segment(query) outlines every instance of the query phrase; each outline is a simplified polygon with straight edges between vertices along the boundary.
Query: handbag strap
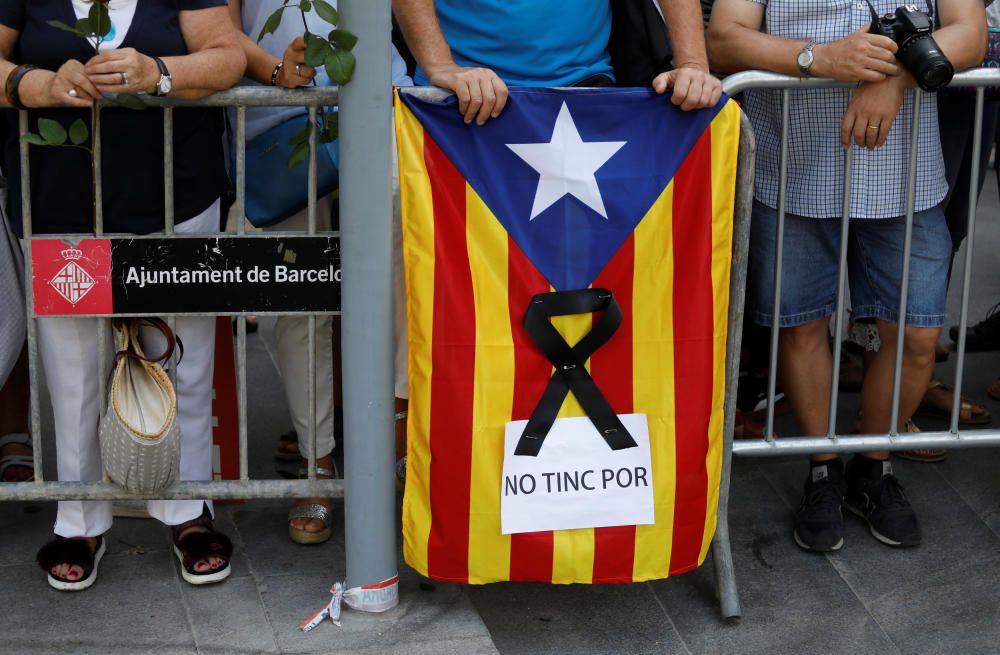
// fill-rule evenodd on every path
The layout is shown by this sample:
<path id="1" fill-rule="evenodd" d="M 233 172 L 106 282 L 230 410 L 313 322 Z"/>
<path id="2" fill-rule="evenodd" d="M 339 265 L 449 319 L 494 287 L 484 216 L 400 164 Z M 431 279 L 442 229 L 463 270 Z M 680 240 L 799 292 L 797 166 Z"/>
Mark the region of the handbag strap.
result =
<path id="1" fill-rule="evenodd" d="M 162 319 L 154 317 L 144 317 L 133 319 L 115 319 L 114 324 L 117 329 L 121 330 L 125 338 L 124 349 L 116 353 L 114 360 L 115 366 L 123 358 L 131 358 L 150 363 L 165 362 L 171 358 L 176 348 L 179 352 L 178 364 L 183 357 L 183 345 L 181 341 Z M 147 356 L 143 351 L 139 337 L 139 329 L 144 325 L 148 325 L 160 331 L 165 338 L 167 344 L 164 352 L 156 357 Z"/>

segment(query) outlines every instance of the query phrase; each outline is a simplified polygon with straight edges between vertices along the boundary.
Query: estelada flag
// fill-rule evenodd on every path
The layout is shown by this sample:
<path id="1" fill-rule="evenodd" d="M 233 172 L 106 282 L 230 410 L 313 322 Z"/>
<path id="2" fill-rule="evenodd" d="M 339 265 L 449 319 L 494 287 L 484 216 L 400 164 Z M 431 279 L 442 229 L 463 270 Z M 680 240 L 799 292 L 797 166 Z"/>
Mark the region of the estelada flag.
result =
<path id="1" fill-rule="evenodd" d="M 455 582 L 538 581 L 556 583 L 621 583 L 663 578 L 695 569 L 704 561 L 715 529 L 721 470 L 728 298 L 739 125 L 739 108 L 726 98 L 712 109 L 683 113 L 665 97 L 646 90 L 561 90 L 513 88 L 503 114 L 481 126 L 464 124 L 454 98 L 434 102 L 403 91 L 396 102 L 409 336 L 408 463 L 403 511 L 404 553 L 407 563 L 426 577 Z M 553 373 L 553 366 L 521 325 L 533 295 L 589 287 L 610 289 L 624 314 L 620 328 L 589 358 L 589 373 L 617 414 L 646 414 L 652 453 L 655 524 L 501 535 L 500 498 L 505 423 L 530 417 Z M 586 314 L 551 319 L 570 346 L 590 331 L 598 316 Z M 560 418 L 585 415 L 571 392 L 561 406 Z"/>

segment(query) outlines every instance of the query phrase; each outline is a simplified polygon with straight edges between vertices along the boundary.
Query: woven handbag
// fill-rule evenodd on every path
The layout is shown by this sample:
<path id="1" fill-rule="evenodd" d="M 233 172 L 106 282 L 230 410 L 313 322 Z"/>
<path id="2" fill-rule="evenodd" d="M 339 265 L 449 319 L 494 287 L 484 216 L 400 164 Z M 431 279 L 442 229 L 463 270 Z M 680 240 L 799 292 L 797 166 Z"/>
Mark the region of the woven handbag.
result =
<path id="1" fill-rule="evenodd" d="M 163 489 L 179 478 L 180 434 L 176 416 L 176 393 L 168 375 L 159 362 L 170 360 L 177 340 L 163 320 L 147 318 L 116 322 L 115 330 L 119 348 L 115 358 L 108 408 L 100 426 L 99 435 L 103 467 L 111 480 L 131 492 L 147 493 Z M 157 358 L 147 357 L 140 344 L 139 330 L 142 325 L 149 325 L 161 331 L 167 337 L 167 350 Z"/>

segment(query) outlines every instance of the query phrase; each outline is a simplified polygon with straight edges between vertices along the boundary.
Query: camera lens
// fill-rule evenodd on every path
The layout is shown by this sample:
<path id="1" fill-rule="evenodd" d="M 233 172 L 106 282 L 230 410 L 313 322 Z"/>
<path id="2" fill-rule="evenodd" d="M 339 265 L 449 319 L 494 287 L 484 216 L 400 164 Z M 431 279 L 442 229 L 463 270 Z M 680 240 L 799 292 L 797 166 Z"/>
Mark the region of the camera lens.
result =
<path id="1" fill-rule="evenodd" d="M 913 75 L 919 86 L 926 91 L 935 91 L 950 82 L 954 74 L 953 66 L 940 49 L 934 39 L 927 35 L 921 35 L 901 44 L 897 56 L 899 60 Z"/>
<path id="2" fill-rule="evenodd" d="M 927 91 L 934 91 L 948 84 L 954 76 L 953 66 L 946 60 L 942 62 L 938 61 L 930 63 L 922 72 L 922 73 L 917 79 L 921 88 Z"/>

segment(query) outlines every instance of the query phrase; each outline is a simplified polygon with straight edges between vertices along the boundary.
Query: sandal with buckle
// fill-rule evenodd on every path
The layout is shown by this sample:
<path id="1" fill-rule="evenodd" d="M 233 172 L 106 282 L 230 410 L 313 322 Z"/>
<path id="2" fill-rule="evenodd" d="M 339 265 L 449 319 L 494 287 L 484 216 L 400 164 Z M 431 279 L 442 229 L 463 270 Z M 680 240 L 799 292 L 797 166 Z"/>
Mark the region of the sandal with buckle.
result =
<path id="1" fill-rule="evenodd" d="M 33 454 L 26 455 L 9 455 L 0 457 L 0 482 L 7 482 L 6 475 L 8 469 L 17 468 L 23 468 L 30 471 L 30 476 L 22 480 L 10 480 L 10 482 L 28 482 L 34 480 L 34 461 Z M 33 445 L 30 435 L 23 433 L 13 433 L 0 437 L 0 453 L 5 448 L 12 445 L 22 446 L 30 449 Z"/>
<path id="2" fill-rule="evenodd" d="M 980 404 L 972 402 L 963 397 L 960 402 L 959 419 L 959 425 L 985 425 L 992 422 L 992 415 L 986 407 Z M 951 398 L 947 403 L 947 408 L 934 405 L 926 401 L 926 395 L 914 415 L 942 419 L 951 419 Z M 927 393 L 939 390 L 953 397 L 954 391 L 952 387 L 937 379 L 933 379 L 928 384 Z"/>
<path id="3" fill-rule="evenodd" d="M 926 448 L 922 449 L 913 449 L 901 451 L 899 454 L 901 457 L 910 461 L 925 463 L 938 463 L 946 460 L 948 454 L 946 449 L 940 448 Z M 905 423 L 904 431 L 908 433 L 919 433 L 921 431 L 911 419 Z"/>
<path id="4" fill-rule="evenodd" d="M 290 539 L 297 544 L 306 545 L 313 545 L 327 542 L 332 534 L 332 510 L 319 503 L 312 503 L 291 508 L 288 514 L 288 531 Z M 312 532 L 293 526 L 290 522 L 297 519 L 313 519 L 321 521 L 324 525 L 324 529 L 318 532 Z M 317 478 L 323 476 L 327 479 L 335 479 L 339 477 L 336 471 L 318 466 L 316 470 Z M 304 479 L 307 475 L 307 469 L 299 469 L 299 479 Z"/>
<path id="5" fill-rule="evenodd" d="M 202 585 L 220 582 L 230 576 L 233 545 L 227 536 L 214 530 L 211 516 L 206 506 L 201 516 L 171 528 L 173 537 L 173 550 L 181 565 L 181 573 L 184 580 L 193 585 Z M 200 562 L 205 562 L 214 556 L 225 562 L 221 567 L 200 572 L 194 567 Z"/>
<path id="6" fill-rule="evenodd" d="M 50 587 L 62 591 L 81 591 L 87 589 L 96 582 L 99 564 L 106 551 L 106 544 L 103 536 L 96 537 L 97 543 L 93 550 L 84 537 L 65 538 L 57 537 L 42 547 L 37 554 L 37 562 L 47 573 L 47 580 Z M 82 570 L 82 576 L 76 580 L 55 576 L 51 569 L 62 564 L 72 566 L 79 566 Z"/>

